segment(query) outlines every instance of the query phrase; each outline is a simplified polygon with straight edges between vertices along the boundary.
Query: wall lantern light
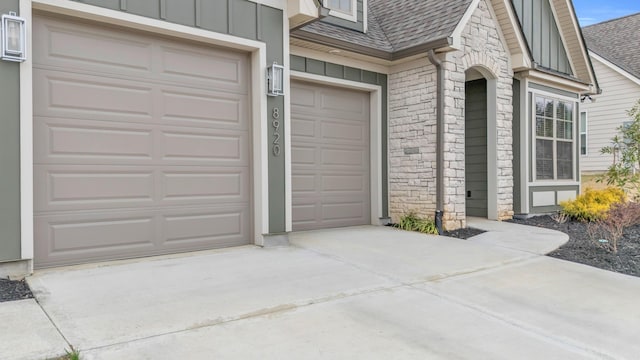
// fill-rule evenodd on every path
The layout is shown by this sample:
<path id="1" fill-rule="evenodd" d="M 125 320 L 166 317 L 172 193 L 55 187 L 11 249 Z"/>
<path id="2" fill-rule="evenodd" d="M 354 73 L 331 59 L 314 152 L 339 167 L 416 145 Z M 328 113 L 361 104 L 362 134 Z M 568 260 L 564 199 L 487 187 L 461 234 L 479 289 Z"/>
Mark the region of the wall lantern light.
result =
<path id="1" fill-rule="evenodd" d="M 26 32 L 25 19 L 17 16 L 15 12 L 11 12 L 8 14 L 3 14 L 1 18 L 1 28 L 0 33 L 1 37 L 0 58 L 8 61 L 21 62 L 26 60 Z"/>
<path id="2" fill-rule="evenodd" d="M 268 85 L 267 95 L 272 96 L 277 96 L 284 95 L 284 66 L 278 65 L 275 61 L 272 65 L 267 68 L 267 87 Z"/>

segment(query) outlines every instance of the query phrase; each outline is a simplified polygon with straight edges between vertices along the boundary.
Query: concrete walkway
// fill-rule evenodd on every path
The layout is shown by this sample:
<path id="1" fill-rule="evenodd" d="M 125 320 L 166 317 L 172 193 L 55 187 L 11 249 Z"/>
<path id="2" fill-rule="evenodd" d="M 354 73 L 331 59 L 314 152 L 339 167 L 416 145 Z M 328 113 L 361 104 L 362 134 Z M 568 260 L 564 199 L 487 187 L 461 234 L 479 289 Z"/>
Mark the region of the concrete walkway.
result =
<path id="1" fill-rule="evenodd" d="M 640 332 L 640 279 L 539 255 L 567 240 L 565 235 L 553 231 L 470 218 L 469 225 L 492 230 L 469 240 L 424 235 L 382 227 L 360 227 L 291 234 L 292 247 L 260 249 L 254 246 L 41 271 L 28 279 L 41 307 L 29 300 L 29 308 L 15 309 L 17 303 L 0 303 L 0 338 L 11 342 L 0 341 L 0 359 L 41 359 L 63 354 L 64 345 L 79 348 L 83 359 L 482 359 L 635 359 L 640 352 L 637 336 Z M 36 337 L 46 344 L 38 354 L 28 345 Z M 30 314 L 28 322 L 38 323 L 45 336 L 25 324 L 23 312 Z M 20 311 L 21 316 L 6 316 Z"/>

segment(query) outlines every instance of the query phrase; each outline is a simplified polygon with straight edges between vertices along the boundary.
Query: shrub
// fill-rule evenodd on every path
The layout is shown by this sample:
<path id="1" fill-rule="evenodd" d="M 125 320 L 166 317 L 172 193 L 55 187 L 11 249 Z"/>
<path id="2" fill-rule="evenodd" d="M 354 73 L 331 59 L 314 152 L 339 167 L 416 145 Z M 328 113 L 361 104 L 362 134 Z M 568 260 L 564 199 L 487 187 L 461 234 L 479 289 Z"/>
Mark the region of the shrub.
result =
<path id="1" fill-rule="evenodd" d="M 431 219 L 422 219 L 416 216 L 415 213 L 411 212 L 403 216 L 400 220 L 398 224 L 395 224 L 395 227 L 405 230 L 410 231 L 415 231 L 423 233 L 428 234 L 438 235 L 438 231 L 434 221 Z"/>
<path id="2" fill-rule="evenodd" d="M 624 191 L 619 188 L 614 187 L 611 187 L 601 190 L 586 189 L 583 194 L 579 195 L 575 200 L 567 201 L 561 203 L 562 213 L 574 219 L 581 221 L 595 221 L 604 219 L 612 205 L 618 203 L 623 203 L 625 199 Z"/>
<path id="3" fill-rule="evenodd" d="M 626 203 L 620 203 L 612 205 L 605 218 L 598 220 L 593 223 L 589 224 L 588 231 L 589 235 L 592 240 L 597 242 L 598 245 L 603 247 L 607 250 L 616 253 L 618 249 L 618 243 L 624 234 L 624 230 L 628 227 L 640 224 L 640 204 L 635 202 L 628 202 Z"/>

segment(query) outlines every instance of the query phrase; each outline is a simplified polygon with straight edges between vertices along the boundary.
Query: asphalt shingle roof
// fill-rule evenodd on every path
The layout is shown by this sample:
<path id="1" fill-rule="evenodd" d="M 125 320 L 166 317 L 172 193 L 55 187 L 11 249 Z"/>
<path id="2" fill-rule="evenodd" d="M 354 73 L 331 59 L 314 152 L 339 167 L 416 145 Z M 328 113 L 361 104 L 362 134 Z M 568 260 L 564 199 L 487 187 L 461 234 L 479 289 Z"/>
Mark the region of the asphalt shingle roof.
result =
<path id="1" fill-rule="evenodd" d="M 367 48 L 386 52 L 390 54 L 450 37 L 473 0 L 368 0 L 368 32 L 364 33 L 324 22 L 318 21 L 303 27 L 296 32 L 303 39 L 305 33 L 322 36 Z"/>
<path id="2" fill-rule="evenodd" d="M 636 77 L 640 78 L 640 52 L 638 48 L 640 45 L 640 13 L 584 27 L 582 30 L 588 49 L 600 56 L 623 69 Z"/>

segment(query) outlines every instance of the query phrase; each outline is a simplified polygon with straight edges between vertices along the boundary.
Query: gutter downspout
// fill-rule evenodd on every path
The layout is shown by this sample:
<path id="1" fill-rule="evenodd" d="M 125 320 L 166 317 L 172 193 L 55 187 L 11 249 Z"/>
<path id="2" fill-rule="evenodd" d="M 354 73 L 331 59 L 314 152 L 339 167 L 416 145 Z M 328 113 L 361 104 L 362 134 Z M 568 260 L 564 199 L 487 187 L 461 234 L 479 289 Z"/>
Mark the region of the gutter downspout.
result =
<path id="1" fill-rule="evenodd" d="M 438 231 L 442 236 L 443 231 L 442 222 L 444 207 L 444 134 L 444 71 L 442 67 L 442 61 L 438 59 L 433 48 L 427 54 L 430 62 L 435 65 L 437 73 L 437 85 L 436 83 L 437 95 L 436 124 L 437 129 L 436 140 L 436 207 L 435 220 Z"/>

